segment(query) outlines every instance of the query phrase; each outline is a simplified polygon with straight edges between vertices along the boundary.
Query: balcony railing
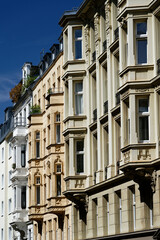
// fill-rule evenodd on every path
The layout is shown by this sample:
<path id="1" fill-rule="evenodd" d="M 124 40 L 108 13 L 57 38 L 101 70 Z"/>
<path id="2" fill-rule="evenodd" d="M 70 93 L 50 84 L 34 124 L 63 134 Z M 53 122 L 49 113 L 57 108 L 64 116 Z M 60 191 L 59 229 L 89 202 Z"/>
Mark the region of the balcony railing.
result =
<path id="1" fill-rule="evenodd" d="M 97 119 L 97 109 L 93 110 L 93 121 L 96 121 Z"/>
<path id="2" fill-rule="evenodd" d="M 160 72 L 160 59 L 158 59 L 157 62 L 157 73 L 159 76 Z"/>
<path id="3" fill-rule="evenodd" d="M 95 62 L 96 60 L 96 52 L 95 50 L 92 54 L 92 62 Z"/>
<path id="4" fill-rule="evenodd" d="M 116 96 L 116 105 L 120 104 L 120 93 L 116 93 L 115 98 Z"/>
<path id="5" fill-rule="evenodd" d="M 104 113 L 105 115 L 108 111 L 108 100 L 104 102 Z"/>
<path id="6" fill-rule="evenodd" d="M 20 118 L 16 118 L 14 121 L 14 127 L 22 126 L 26 126 L 26 118 L 22 117 L 18 117 Z"/>
<path id="7" fill-rule="evenodd" d="M 48 96 L 49 94 L 62 93 L 63 92 L 63 88 L 61 87 L 57 87 L 59 88 L 49 88 L 47 92 Z"/>
<path id="8" fill-rule="evenodd" d="M 104 52 L 107 48 L 107 43 L 106 39 L 103 43 L 103 50 Z"/>
<path id="9" fill-rule="evenodd" d="M 117 27 L 114 31 L 114 40 L 117 40 L 119 37 L 119 28 Z"/>

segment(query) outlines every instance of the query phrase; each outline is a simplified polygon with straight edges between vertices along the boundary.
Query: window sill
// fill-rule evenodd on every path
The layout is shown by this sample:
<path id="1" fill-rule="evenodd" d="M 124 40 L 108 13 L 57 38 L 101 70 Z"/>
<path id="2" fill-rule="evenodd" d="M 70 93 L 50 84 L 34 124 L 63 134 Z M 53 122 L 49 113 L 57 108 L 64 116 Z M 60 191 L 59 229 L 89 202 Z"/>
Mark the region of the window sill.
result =
<path id="1" fill-rule="evenodd" d="M 154 67 L 154 65 L 144 64 L 135 64 L 137 65 L 129 66 L 125 66 L 127 67 L 123 69 L 119 74 L 120 78 L 121 77 L 128 72 L 131 71 L 142 69 L 147 69 L 145 68 L 149 69 L 153 69 Z"/>
<path id="2" fill-rule="evenodd" d="M 70 120 L 76 120 L 74 121 L 79 120 L 87 119 L 87 116 L 85 115 L 72 115 L 74 116 L 69 116 L 64 119 L 63 122 L 65 123 Z"/>
<path id="3" fill-rule="evenodd" d="M 67 60 L 63 66 L 62 66 L 64 70 L 69 64 L 73 65 L 76 64 L 80 64 L 85 63 L 85 60 L 83 59 L 74 59 L 72 60 Z"/>

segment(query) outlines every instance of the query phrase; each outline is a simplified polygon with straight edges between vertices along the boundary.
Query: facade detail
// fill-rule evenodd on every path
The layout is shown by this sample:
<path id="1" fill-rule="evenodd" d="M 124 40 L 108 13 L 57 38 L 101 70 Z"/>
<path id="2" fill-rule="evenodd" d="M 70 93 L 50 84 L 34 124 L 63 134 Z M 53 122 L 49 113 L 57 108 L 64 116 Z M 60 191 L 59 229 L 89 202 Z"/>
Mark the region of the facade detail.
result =
<path id="1" fill-rule="evenodd" d="M 108 1 L 101 1 L 85 0 L 76 11 L 65 12 L 59 23 L 63 27 L 64 61 L 64 73 L 62 77 L 65 86 L 64 93 L 65 98 L 64 105 L 64 129 L 63 133 L 65 141 L 65 175 L 66 189 L 64 194 L 72 203 L 73 239 L 137 239 L 158 239 L 159 217 L 159 131 L 159 65 L 160 52 L 158 47 L 160 38 L 160 9 L 158 1 L 118 1 L 114 0 Z M 79 45 L 75 44 L 76 38 L 74 34 L 77 28 L 79 32 Z M 75 53 L 79 50 L 79 58 Z"/>
<path id="2" fill-rule="evenodd" d="M 29 219 L 34 223 L 34 240 L 40 239 L 53 240 L 51 239 L 59 240 L 64 239 L 71 240 L 71 209 L 69 200 L 63 195 L 65 189 L 64 182 L 64 139 L 62 133 L 63 129 L 64 95 L 64 86 L 61 77 L 63 74 L 62 64 L 63 66 L 63 53 L 58 44 L 54 44 L 51 48 L 51 53 L 46 53 L 39 65 L 40 69 L 40 77 L 33 89 L 33 106 L 29 118 L 29 132 L 28 136 L 29 156 L 29 176 L 28 180 L 29 188 Z"/>

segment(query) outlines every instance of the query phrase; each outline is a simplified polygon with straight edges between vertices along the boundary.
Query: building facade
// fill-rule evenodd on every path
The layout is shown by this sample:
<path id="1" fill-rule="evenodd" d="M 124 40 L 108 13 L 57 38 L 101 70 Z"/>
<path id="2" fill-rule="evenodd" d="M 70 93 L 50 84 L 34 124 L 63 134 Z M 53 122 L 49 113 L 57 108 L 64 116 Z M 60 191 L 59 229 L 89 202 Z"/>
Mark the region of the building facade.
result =
<path id="1" fill-rule="evenodd" d="M 50 240 L 54 239 L 55 240 L 71 239 L 71 209 L 69 200 L 62 194 L 64 187 L 64 139 L 62 133 L 63 129 L 64 87 L 61 77 L 63 73 L 62 64 L 63 66 L 63 52 L 59 44 L 54 44 L 50 50 L 51 52 L 45 54 L 39 65 L 40 71 L 40 77 L 33 89 L 33 103 L 32 110 L 29 117 L 29 133 L 28 137 L 29 155 L 29 174 L 28 178 L 29 192 L 29 218 L 34 224 L 34 240 L 41 239 Z"/>
<path id="2" fill-rule="evenodd" d="M 72 227 L 73 239 L 133 239 L 139 237 L 139 239 L 158 239 L 159 235 L 160 204 L 159 159 L 160 110 L 159 106 L 160 54 L 159 44 L 160 38 L 160 1 L 141 1 L 123 0 L 119 1 L 113 0 L 101 1 L 85 0 L 78 10 L 65 12 L 59 23 L 63 28 L 64 60 L 63 68 L 64 72 L 62 77 L 65 86 L 64 95 L 64 129 L 63 133 L 65 140 L 65 175 L 66 189 L 64 194 L 72 203 Z"/>

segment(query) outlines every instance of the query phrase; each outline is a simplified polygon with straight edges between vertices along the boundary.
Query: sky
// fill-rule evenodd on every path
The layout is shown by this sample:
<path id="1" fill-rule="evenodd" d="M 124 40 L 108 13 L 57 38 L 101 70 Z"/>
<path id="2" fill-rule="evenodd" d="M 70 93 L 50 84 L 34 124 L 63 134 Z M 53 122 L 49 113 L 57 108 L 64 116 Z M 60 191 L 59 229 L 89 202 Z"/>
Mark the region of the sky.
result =
<path id="1" fill-rule="evenodd" d="M 58 0 L 60 1 L 50 0 L 6 0 L 1 2 L 0 13 L 0 123 L 4 122 L 4 109 L 9 106 L 12 106 L 12 103 L 9 97 L 9 93 L 12 88 L 20 81 L 22 72 L 21 69 L 25 62 L 31 62 L 36 66 L 40 61 L 40 52 L 44 49 L 45 52 L 49 51 L 50 47 L 55 43 L 58 43 L 58 39 L 61 33 L 61 28 L 58 24 L 59 21 L 64 12 L 64 11 L 73 9 L 75 7 L 79 7 L 83 0 Z"/>

